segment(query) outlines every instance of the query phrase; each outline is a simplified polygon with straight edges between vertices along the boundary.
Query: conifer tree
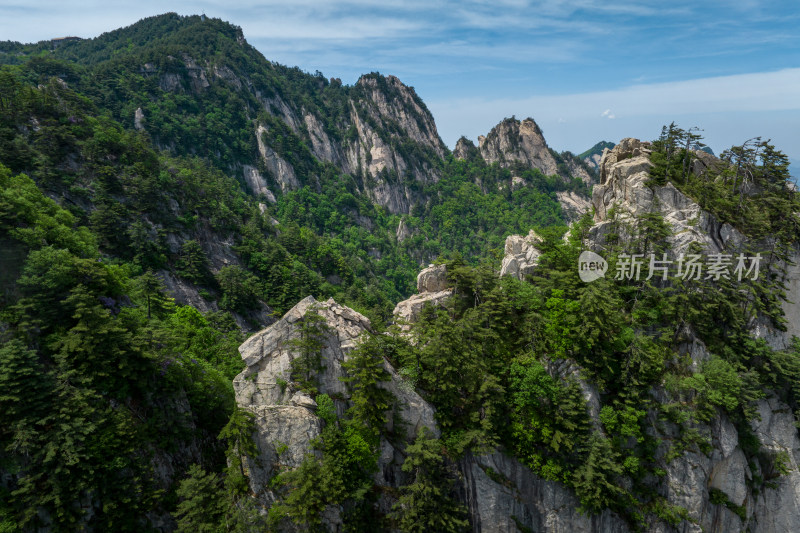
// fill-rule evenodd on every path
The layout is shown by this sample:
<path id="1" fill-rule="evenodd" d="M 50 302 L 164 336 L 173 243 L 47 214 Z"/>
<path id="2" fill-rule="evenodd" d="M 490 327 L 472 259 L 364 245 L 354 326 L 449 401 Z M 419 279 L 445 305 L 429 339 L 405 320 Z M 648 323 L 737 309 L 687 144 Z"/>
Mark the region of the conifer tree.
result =
<path id="1" fill-rule="evenodd" d="M 407 457 L 401 469 L 410 475 L 411 483 L 401 487 L 401 496 L 393 508 L 393 515 L 402 531 L 409 533 L 427 533 L 433 531 L 446 533 L 466 531 L 469 525 L 466 515 L 466 510 L 452 498 L 453 479 L 445 460 L 441 454 L 442 446 L 438 439 L 433 438 L 425 427 L 421 427 L 414 442 L 406 448 Z"/>

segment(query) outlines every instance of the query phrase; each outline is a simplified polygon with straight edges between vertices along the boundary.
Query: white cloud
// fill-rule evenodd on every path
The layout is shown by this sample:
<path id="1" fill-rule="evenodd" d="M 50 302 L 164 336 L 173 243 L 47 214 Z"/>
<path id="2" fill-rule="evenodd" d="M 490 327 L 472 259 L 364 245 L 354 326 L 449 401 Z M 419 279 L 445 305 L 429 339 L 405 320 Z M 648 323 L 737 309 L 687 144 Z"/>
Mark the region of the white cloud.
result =
<path id="1" fill-rule="evenodd" d="M 588 147 L 602 139 L 616 141 L 625 136 L 639 135 L 645 138 L 655 137 L 663 124 L 676 120 L 685 127 L 696 125 L 705 128 L 705 121 L 719 125 L 718 143 L 722 149 L 754 135 L 780 138 L 782 143 L 779 147 L 793 157 L 800 157 L 800 130 L 796 126 L 800 111 L 800 67 L 770 72 L 743 74 L 655 84 L 639 84 L 608 91 L 560 95 L 542 95 L 516 99 L 455 99 L 427 102 L 436 119 L 439 131 L 446 143 L 452 145 L 461 134 L 473 138 L 488 131 L 503 118 L 513 115 L 518 117 L 532 116 L 543 129 L 549 142 L 559 149 L 579 149 L 584 143 Z M 606 110 L 598 114 L 597 109 Z"/>

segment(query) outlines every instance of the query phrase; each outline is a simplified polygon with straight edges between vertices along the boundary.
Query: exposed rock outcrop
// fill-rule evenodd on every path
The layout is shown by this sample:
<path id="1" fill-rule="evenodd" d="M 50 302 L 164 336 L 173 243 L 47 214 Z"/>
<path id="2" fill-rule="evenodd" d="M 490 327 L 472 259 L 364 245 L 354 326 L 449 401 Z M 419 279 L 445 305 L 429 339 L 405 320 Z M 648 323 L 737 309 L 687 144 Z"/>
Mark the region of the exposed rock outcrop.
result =
<path id="1" fill-rule="evenodd" d="M 520 162 L 537 169 L 546 175 L 553 175 L 558 173 L 557 162 L 550 152 L 541 130 L 531 117 L 521 121 L 512 118 L 506 119 L 496 126 L 484 137 L 479 137 L 479 149 L 482 156 L 488 163 L 498 162 L 502 166 L 508 166 L 513 162 Z"/>
<path id="2" fill-rule="evenodd" d="M 651 186 L 649 172 L 652 167 L 649 143 L 626 137 L 611 150 L 605 149 L 600 166 L 601 183 L 594 187 L 592 201 L 595 211 L 595 227 L 590 231 L 594 242 L 603 243 L 605 234 L 615 225 L 623 240 L 630 237 L 624 224 L 644 214 L 658 212 L 669 225 L 671 233 L 669 240 L 674 255 L 686 252 L 691 243 L 697 243 L 707 253 L 718 253 L 725 249 L 732 249 L 744 242 L 744 236 L 728 223 L 722 223 L 670 183 L 662 186 Z M 615 221 L 610 220 L 609 211 L 614 207 Z"/>
<path id="3" fill-rule="evenodd" d="M 595 225 L 591 228 L 589 241 L 595 247 L 604 243 L 607 234 L 616 233 L 624 242 L 632 237 L 630 224 L 640 215 L 656 212 L 661 214 L 669 227 L 671 234 L 668 238 L 672 255 L 685 254 L 692 243 L 696 243 L 705 254 L 734 253 L 741 249 L 746 237 L 729 223 L 722 222 L 680 191 L 671 183 L 661 186 L 648 185 L 651 164 L 649 143 L 627 137 L 611 150 L 605 149 L 600 167 L 601 183 L 594 187 L 592 201 L 595 211 Z M 755 335 L 764 339 L 777 350 L 789 347 L 792 335 L 800 335 L 800 284 L 800 250 L 796 248 L 791 252 L 789 265 L 777 265 L 785 268 L 787 293 L 782 307 L 788 320 L 786 332 L 779 331 L 762 321 L 758 321 L 751 326 Z M 702 172 L 721 163 L 714 156 L 698 150 L 695 171 Z M 610 216 L 613 207 L 614 220 Z"/>
<path id="4" fill-rule="evenodd" d="M 274 194 L 269 189 L 266 181 L 260 173 L 255 167 L 248 165 L 244 165 L 243 169 L 245 180 L 252 194 L 256 196 L 262 196 L 270 203 L 274 204 L 276 201 Z"/>
<path id="5" fill-rule="evenodd" d="M 505 254 L 502 263 L 500 273 L 501 276 L 510 275 L 522 280 L 528 274 L 533 271 L 538 263 L 538 259 L 541 254 L 537 246 L 542 240 L 532 229 L 527 236 L 513 235 L 507 237 L 504 250 Z"/>
<path id="6" fill-rule="evenodd" d="M 409 299 L 399 302 L 394 309 L 393 315 L 400 324 L 402 329 L 407 330 L 418 320 L 420 313 L 426 304 L 437 306 L 441 305 L 453 294 L 453 290 L 448 285 L 446 265 L 431 265 L 419 273 L 417 277 L 417 284 L 418 294 L 412 295 Z"/>
<path id="7" fill-rule="evenodd" d="M 300 302 L 273 325 L 249 338 L 239 349 L 247 368 L 233 380 L 237 405 L 254 413 L 257 430 L 254 436 L 259 455 L 247 464 L 251 489 L 261 504 L 267 508 L 275 499 L 268 483 L 281 467 L 297 467 L 311 450 L 311 441 L 320 434 L 322 423 L 315 413 L 317 404 L 293 382 L 290 375 L 292 361 L 298 356 L 291 341 L 299 336 L 299 329 L 306 314 L 313 310 L 323 318 L 328 329 L 322 340 L 321 359 L 322 370 L 316 374 L 318 391 L 334 398 L 338 412 L 342 414 L 347 407 L 348 389 L 340 379 L 344 375 L 343 364 L 370 326 L 369 320 L 362 315 L 333 301 L 319 302 L 309 296 Z M 412 440 L 419 427 L 425 426 L 438 436 L 433 408 L 406 384 L 386 361 L 384 366 L 391 376 L 391 381 L 382 384 L 397 397 L 408 438 Z M 404 475 L 400 469 L 403 459 L 390 443 L 383 441 L 376 484 L 390 487 Z"/>
<path id="8" fill-rule="evenodd" d="M 369 326 L 368 320 L 358 313 L 331 300 L 320 303 L 309 297 L 299 303 L 274 325 L 248 339 L 239 349 L 247 367 L 234 381 L 237 404 L 255 415 L 258 457 L 248 461 L 247 468 L 251 489 L 262 507 L 269 507 L 275 499 L 268 482 L 279 469 L 297 467 L 311 450 L 311 441 L 321 433 L 322 422 L 316 415 L 316 403 L 288 379 L 292 357 L 291 340 L 297 337 L 299 326 L 305 314 L 313 309 L 324 318 L 330 330 L 322 350 L 323 369 L 317 376 L 320 392 L 334 397 L 339 413 L 347 407 L 348 390 L 339 378 L 343 376 L 342 364 Z M 470 515 L 474 531 L 493 532 L 514 532 L 519 525 L 537 531 L 549 532 L 578 531 L 613 533 L 627 531 L 624 522 L 611 512 L 590 516 L 579 514 L 577 498 L 564 485 L 539 479 L 526 467 L 510 456 L 498 452 L 487 456 L 466 455 L 459 463 L 460 490 Z M 436 435 L 440 433 L 434 421 L 432 408 L 404 382 L 390 365 L 386 363 L 392 381 L 382 384 L 397 397 L 402 407 L 400 414 L 406 424 L 407 438 L 411 439 L 419 427 L 426 426 Z M 407 481 L 400 467 L 404 459 L 402 451 L 382 439 L 376 485 L 394 490 Z M 326 523 L 331 530 L 338 530 L 340 519 L 337 510 L 333 509 L 324 515 Z M 435 276 L 423 277 L 424 283 L 433 282 Z M 387 510 L 392 501 L 379 504 Z"/>
<path id="9" fill-rule="evenodd" d="M 362 76 L 356 84 L 366 92 L 369 99 L 375 105 L 369 110 L 374 117 L 382 121 L 389 120 L 396 121 L 406 136 L 420 145 L 430 147 L 439 158 L 445 157 L 446 149 L 438 134 L 433 118 L 430 114 L 425 105 L 412 88 L 405 85 L 395 76 L 382 77 L 378 76 Z"/>
<path id="10" fill-rule="evenodd" d="M 398 242 L 402 242 L 413 235 L 413 231 L 407 223 L 405 218 L 400 220 L 400 221 L 396 230 L 395 235 Z"/>
<path id="11" fill-rule="evenodd" d="M 463 475 L 463 487 L 472 525 L 473 531 L 485 533 L 511 533 L 519 531 L 533 531 L 545 533 L 626 533 L 631 530 L 620 517 L 608 511 L 592 516 L 578 512 L 579 503 L 575 495 L 562 484 L 543 480 L 514 458 L 501 453 L 482 456 L 467 455 L 459 465 Z"/>
<path id="12" fill-rule="evenodd" d="M 142 108 L 138 107 L 135 111 L 134 116 L 134 129 L 141 131 L 145 129 L 144 125 L 145 123 L 145 117 Z"/>
<path id="13" fill-rule="evenodd" d="M 167 62 L 178 68 L 164 69 L 151 62 L 142 65 L 138 71 L 147 77 L 156 76 L 161 90 L 178 93 L 203 93 L 213 84 L 222 83 L 236 93 L 251 92 L 245 98 L 254 98 L 266 112 L 286 124 L 296 138 L 289 141 L 306 145 L 296 156 L 305 157 L 309 154 L 321 162 L 334 165 L 357 180 L 361 193 L 393 213 L 407 213 L 420 194 L 418 188 L 407 183 L 409 177 L 421 185 L 437 180 L 441 172 L 439 164 L 447 152 L 447 148 L 439 137 L 433 117 L 413 89 L 405 85 L 396 77 L 373 74 L 362 76 L 343 102 L 342 115 L 335 120 L 325 118 L 326 109 L 308 109 L 302 103 L 264 89 L 245 72 L 233 65 L 218 64 L 207 59 L 202 60 L 183 54 L 180 59 L 168 55 Z M 265 124 L 259 124 L 255 130 L 260 157 L 272 180 L 268 185 L 274 194 L 298 189 L 301 183 L 312 183 L 314 175 L 306 176 L 307 168 L 294 168 L 295 160 L 274 143 Z M 255 183 L 253 171 L 245 170 L 244 178 L 255 192 L 267 196 L 264 186 Z M 137 113 L 134 120 L 139 130 L 143 124 Z M 248 167 L 256 168 L 256 161 L 250 161 Z M 320 90 L 325 84 L 320 80 Z"/>
<path id="14" fill-rule="evenodd" d="M 282 192 L 298 189 L 300 186 L 293 167 L 276 153 L 264 140 L 264 135 L 268 132 L 264 126 L 258 125 L 256 133 L 259 152 L 266 167 L 270 174 L 279 186 Z"/>
<path id="15" fill-rule="evenodd" d="M 793 531 L 800 522 L 800 473 L 797 466 L 800 455 L 800 442 L 795 418 L 790 408 L 775 397 L 769 397 L 758 402 L 758 417 L 749 423 L 767 456 L 782 457 L 787 473 L 778 476 L 763 455 L 756 458 L 745 455 L 739 432 L 731 421 L 720 411 L 708 424 L 699 424 L 695 429 L 713 444 L 709 453 L 688 450 L 667 463 L 666 475 L 658 490 L 670 503 L 687 509 L 689 520 L 674 528 L 661 524 L 658 531 L 700 532 L 755 531 L 773 533 Z M 730 224 L 722 223 L 669 183 L 661 186 L 649 185 L 650 145 L 634 139 L 624 139 L 611 150 L 605 149 L 600 165 L 601 184 L 594 188 L 595 226 L 590 229 L 587 245 L 599 249 L 609 232 L 614 231 L 623 242 L 630 242 L 636 217 L 649 213 L 659 212 L 670 227 L 671 253 L 677 255 L 687 251 L 690 244 L 695 243 L 706 253 L 735 253 L 746 238 Z M 797 329 L 799 272 L 790 267 L 788 271 L 787 300 L 783 306 L 790 323 L 788 332 L 777 331 L 763 319 L 751 329 L 754 336 L 763 337 L 776 349 L 784 349 Z M 710 356 L 702 342 L 689 329 L 682 333 L 687 340 L 683 350 L 690 356 L 695 370 Z M 658 459 L 668 454 L 669 443 L 679 436 L 677 428 L 667 425 L 653 434 L 662 442 L 655 454 Z M 694 170 L 701 173 L 720 162 L 710 155 L 700 152 Z M 654 398 L 661 403 L 674 401 L 664 389 L 653 390 Z M 761 477 L 774 476 L 774 481 L 753 490 L 754 475 Z M 729 505 L 712 503 L 710 493 L 712 489 L 721 492 Z M 794 252 L 794 259 L 800 258 L 800 253 Z"/>
<path id="16" fill-rule="evenodd" d="M 577 220 L 591 209 L 592 205 L 590 200 L 585 197 L 578 194 L 573 191 L 558 191 L 555 196 L 558 199 L 567 222 L 572 222 Z"/>
<path id="17" fill-rule="evenodd" d="M 481 157 L 480 152 L 473 142 L 465 137 L 463 136 L 458 139 L 453 151 L 453 155 L 456 159 L 467 160 L 477 157 Z"/>

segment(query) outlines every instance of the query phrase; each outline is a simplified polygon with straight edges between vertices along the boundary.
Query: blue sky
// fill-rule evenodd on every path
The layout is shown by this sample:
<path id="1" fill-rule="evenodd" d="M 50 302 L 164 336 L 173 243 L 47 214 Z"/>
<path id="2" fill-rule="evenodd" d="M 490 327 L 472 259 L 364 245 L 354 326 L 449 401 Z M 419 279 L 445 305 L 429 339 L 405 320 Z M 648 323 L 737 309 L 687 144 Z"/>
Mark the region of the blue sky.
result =
<path id="1" fill-rule="evenodd" d="M 394 74 L 416 89 L 433 113 L 442 137 L 451 148 L 462 133 L 474 140 L 506 116 L 534 117 L 552 148 L 580 152 L 600 140 L 616 141 L 628 135 L 652 140 L 664 124 L 675 120 L 681 127 L 700 126 L 715 153 L 758 135 L 772 140 L 800 166 L 800 0 L 635 2 L 611 0 L 522 0 L 398 1 L 242 0 L 238 2 L 139 1 L 135 3 L 99 2 L 0 0 L 0 39 L 32 41 L 70 34 L 88 38 L 148 16 L 171 10 L 183 14 L 205 13 L 241 26 L 249 42 L 272 60 L 354 83 L 360 74 L 373 71 Z"/>

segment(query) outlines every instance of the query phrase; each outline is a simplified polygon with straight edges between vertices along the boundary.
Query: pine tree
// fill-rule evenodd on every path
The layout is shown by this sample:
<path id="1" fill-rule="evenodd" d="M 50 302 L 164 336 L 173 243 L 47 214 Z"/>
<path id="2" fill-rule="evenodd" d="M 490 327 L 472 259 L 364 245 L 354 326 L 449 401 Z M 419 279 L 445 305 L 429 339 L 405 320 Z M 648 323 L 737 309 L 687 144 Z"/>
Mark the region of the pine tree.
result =
<path id="1" fill-rule="evenodd" d="M 300 383 L 301 387 L 312 394 L 317 394 L 316 374 L 323 369 L 322 352 L 330 329 L 325 318 L 319 314 L 318 309 L 313 306 L 306 311 L 299 323 L 298 336 L 290 341 L 289 345 L 295 353 L 294 357 L 291 362 L 291 378 Z"/>
<path id="2" fill-rule="evenodd" d="M 175 515 L 178 527 L 176 531 L 180 533 L 216 533 L 224 530 L 222 524 L 228 508 L 228 501 L 221 486 L 222 482 L 218 475 L 212 472 L 207 474 L 198 464 L 192 464 L 188 471 L 188 477 L 181 481 L 180 485 L 176 491 L 176 495 L 182 500 L 178 505 Z"/>
<path id="3" fill-rule="evenodd" d="M 372 335 L 348 355 L 348 359 L 343 365 L 347 375 L 341 380 L 348 384 L 351 391 L 350 400 L 352 404 L 349 410 L 349 415 L 356 421 L 363 425 L 370 435 L 370 440 L 373 445 L 377 445 L 377 440 L 387 421 L 387 411 L 395 404 L 396 400 L 391 392 L 380 385 L 391 380 L 391 376 L 385 367 L 386 363 L 382 354 L 385 348 L 386 341 L 382 335 Z"/>
<path id="4" fill-rule="evenodd" d="M 202 248 L 196 240 L 188 240 L 182 244 L 179 258 L 176 264 L 178 274 L 184 278 L 195 283 L 201 283 L 205 281 L 209 275 L 208 268 L 208 261 Z"/>
<path id="5" fill-rule="evenodd" d="M 433 438 L 424 426 L 419 431 L 415 441 L 406 448 L 407 457 L 401 469 L 410 475 L 413 482 L 400 488 L 401 496 L 393 508 L 393 515 L 402 531 L 409 533 L 426 533 L 434 531 L 444 533 L 467 531 L 469 524 L 466 515 L 466 509 L 452 498 L 453 479 L 445 460 L 441 454 L 442 446 L 438 439 Z"/>

